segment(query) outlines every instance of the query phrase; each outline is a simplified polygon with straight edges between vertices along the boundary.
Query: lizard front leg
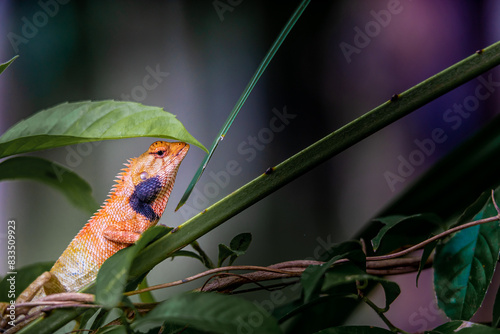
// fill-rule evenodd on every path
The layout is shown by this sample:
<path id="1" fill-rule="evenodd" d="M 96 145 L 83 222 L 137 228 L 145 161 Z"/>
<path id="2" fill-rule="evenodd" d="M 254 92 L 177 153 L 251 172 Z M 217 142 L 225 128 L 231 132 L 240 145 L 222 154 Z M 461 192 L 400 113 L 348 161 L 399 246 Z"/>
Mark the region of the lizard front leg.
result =
<path id="1" fill-rule="evenodd" d="M 107 239 L 114 242 L 128 244 L 134 244 L 138 240 L 142 233 L 125 229 L 119 229 L 115 226 L 108 226 L 103 232 L 103 236 Z"/>

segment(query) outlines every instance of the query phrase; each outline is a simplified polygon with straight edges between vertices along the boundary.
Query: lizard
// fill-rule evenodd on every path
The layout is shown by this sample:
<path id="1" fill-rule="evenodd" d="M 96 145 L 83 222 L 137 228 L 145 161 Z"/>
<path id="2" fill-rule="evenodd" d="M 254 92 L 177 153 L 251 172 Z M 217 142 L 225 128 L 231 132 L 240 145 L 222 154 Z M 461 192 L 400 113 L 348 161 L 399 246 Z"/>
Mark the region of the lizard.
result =
<path id="1" fill-rule="evenodd" d="M 17 303 L 35 300 L 47 295 L 62 292 L 77 292 L 95 280 L 99 269 L 105 260 L 121 249 L 135 243 L 144 231 L 157 224 L 164 211 L 174 184 L 177 172 L 181 163 L 189 149 L 189 145 L 182 142 L 173 142 L 157 141 L 152 144 L 146 152 L 136 158 L 129 159 L 124 168 L 117 176 L 116 182 L 102 206 L 89 220 L 71 242 L 49 271 L 42 274 L 22 292 L 16 300 Z M 4 311 L 2 327 L 7 327 L 8 318 Z"/>

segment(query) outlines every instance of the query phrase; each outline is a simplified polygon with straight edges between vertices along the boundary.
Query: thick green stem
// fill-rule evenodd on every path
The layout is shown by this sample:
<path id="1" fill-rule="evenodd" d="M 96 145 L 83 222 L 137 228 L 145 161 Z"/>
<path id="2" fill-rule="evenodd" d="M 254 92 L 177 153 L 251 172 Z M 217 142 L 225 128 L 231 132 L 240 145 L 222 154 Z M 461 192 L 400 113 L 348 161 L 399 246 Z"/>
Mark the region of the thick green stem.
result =
<path id="1" fill-rule="evenodd" d="M 500 41 L 480 51 L 400 94 L 332 133 L 281 163 L 268 172 L 263 174 L 184 223 L 176 231 L 165 236 L 143 250 L 134 263 L 133 270 L 133 275 L 139 275 L 151 269 L 158 263 L 165 259 L 174 251 L 192 242 L 258 201 L 292 181 L 323 162 L 357 143 L 377 131 L 477 76 L 500 64 Z"/>

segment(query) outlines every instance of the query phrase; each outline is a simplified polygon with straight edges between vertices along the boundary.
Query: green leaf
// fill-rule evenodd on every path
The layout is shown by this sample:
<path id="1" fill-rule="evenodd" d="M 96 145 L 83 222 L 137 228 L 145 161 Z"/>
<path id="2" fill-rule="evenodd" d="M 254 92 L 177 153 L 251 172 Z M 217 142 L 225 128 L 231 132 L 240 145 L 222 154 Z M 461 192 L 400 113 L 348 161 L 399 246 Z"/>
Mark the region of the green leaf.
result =
<path id="1" fill-rule="evenodd" d="M 400 215 L 396 215 L 385 217 L 377 218 L 373 221 L 378 221 L 384 224 L 383 228 L 379 232 L 376 237 L 372 239 L 373 250 L 377 251 L 384 236 L 392 229 L 398 225 L 403 224 L 401 223 L 409 224 L 413 227 L 418 225 L 420 230 L 425 225 L 431 225 L 433 229 L 441 225 L 441 220 L 435 214 L 417 214 L 408 216 Z"/>
<path id="2" fill-rule="evenodd" d="M 144 232 L 135 244 L 119 251 L 105 261 L 99 270 L 96 281 L 96 303 L 108 309 L 115 307 L 122 301 L 123 295 L 127 282 L 132 263 L 137 253 L 154 240 L 169 232 L 171 229 L 164 226 L 155 226 Z"/>
<path id="3" fill-rule="evenodd" d="M 43 317 L 38 318 L 32 322 L 26 327 L 19 331 L 19 334 L 54 334 L 59 329 L 66 325 L 70 320 L 74 319 L 83 314 L 88 309 L 82 308 L 69 308 L 65 309 L 57 309 L 50 312 L 50 321 Z"/>
<path id="4" fill-rule="evenodd" d="M 438 243 L 438 240 L 435 240 L 424 247 L 419 265 L 418 271 L 416 277 L 416 287 L 418 287 L 418 281 L 421 273 L 424 268 L 427 261 L 430 256 L 434 250 Z"/>
<path id="5" fill-rule="evenodd" d="M 109 326 L 106 326 L 100 329 L 98 333 L 101 334 L 129 334 L 125 326 L 121 325 L 113 325 Z"/>
<path id="6" fill-rule="evenodd" d="M 179 325 L 166 322 L 161 326 L 161 327 L 154 329 L 150 330 L 149 332 L 144 334 L 159 334 L 157 333 L 166 334 L 207 334 L 207 332 L 205 331 L 199 330 L 185 326 L 186 325 Z M 159 328 L 163 331 L 160 332 Z"/>
<path id="7" fill-rule="evenodd" d="M 11 59 L 8 61 L 4 63 L 1 63 L 0 66 L 0 74 L 16 59 L 20 56 L 17 55 L 15 56 Z"/>
<path id="8" fill-rule="evenodd" d="M 153 303 L 157 302 L 154 297 L 150 290 L 142 293 L 139 296 L 141 302 L 144 303 Z M 144 289 L 149 287 L 147 280 L 147 277 L 145 277 L 138 286 L 138 289 Z"/>
<path id="9" fill-rule="evenodd" d="M 106 101 L 89 101 L 69 103 L 64 103 L 48 109 L 41 111 L 11 127 L 0 139 L 0 158 L 16 154 L 94 141 L 135 137 L 156 137 L 182 141 L 195 145 L 206 151 L 203 145 L 190 135 L 181 123 L 174 115 L 164 111 L 158 107 L 145 106 L 140 103 L 108 100 Z"/>
<path id="10" fill-rule="evenodd" d="M 231 240 L 230 244 L 230 248 L 239 256 L 244 254 L 248 248 L 252 240 L 252 236 L 251 233 L 242 233 L 237 235 Z"/>
<path id="11" fill-rule="evenodd" d="M 390 304 L 397 298 L 400 293 L 400 289 L 397 283 L 375 276 L 369 275 L 357 266 L 351 263 L 346 263 L 335 267 L 326 273 L 321 292 L 324 293 L 330 293 L 339 291 L 339 287 L 344 294 L 352 293 L 356 293 L 356 288 L 363 290 L 359 284 L 362 283 L 368 288 L 370 282 L 382 284 L 381 285 L 384 290 L 386 302 L 385 303 L 385 312 L 389 309 Z M 345 287 L 352 287 L 352 291 L 350 291 Z"/>
<path id="12" fill-rule="evenodd" d="M 106 310 L 100 307 L 99 311 L 93 320 L 92 323 L 87 322 L 87 324 L 83 323 L 81 323 L 81 329 L 89 329 L 95 331 L 101 327 L 105 324 L 105 321 L 109 315 L 111 311 Z"/>
<path id="13" fill-rule="evenodd" d="M 454 320 L 469 320 L 474 314 L 482 303 L 487 289 L 491 281 L 499 254 L 500 244 L 498 221 L 479 225 L 460 231 L 437 247 L 434 262 L 434 286 L 438 301 L 438 306 L 443 309 L 448 317 Z M 492 202 L 488 201 L 481 211 L 475 215 L 474 220 L 491 217 L 497 214 Z"/>
<path id="14" fill-rule="evenodd" d="M 301 283 L 303 288 L 304 294 L 304 303 L 308 303 L 315 298 L 318 298 L 324 279 L 325 273 L 329 270 L 333 263 L 345 256 L 339 255 L 332 258 L 327 262 L 321 265 L 312 265 L 306 268 L 303 273 L 301 277 Z"/>
<path id="15" fill-rule="evenodd" d="M 339 326 L 344 323 L 347 316 L 341 318 L 331 316 L 343 311 L 346 307 L 353 307 L 357 305 L 357 296 L 340 297 L 327 295 L 313 300 L 309 303 L 303 304 L 301 300 L 297 300 L 285 305 L 277 307 L 273 313 L 274 316 L 279 319 L 279 322 L 285 333 L 293 332 L 294 333 L 310 333 L 335 326 Z"/>
<path id="16" fill-rule="evenodd" d="M 203 160 L 176 208 L 176 211 L 186 202 L 188 198 L 202 174 L 221 140 L 222 141 L 240 110 L 263 73 L 285 39 L 308 5 L 311 0 L 303 0 L 290 18 L 265 56 L 232 110 L 218 135 L 213 142 L 208 154 Z"/>
<path id="17" fill-rule="evenodd" d="M 198 241 L 194 240 L 195 241 L 190 242 L 190 246 L 198 253 L 200 260 L 204 265 L 207 269 L 211 269 L 215 268 L 215 267 L 211 259 L 201 247 Z"/>
<path id="18" fill-rule="evenodd" d="M 491 199 L 491 192 L 487 191 L 482 193 L 471 205 L 466 208 L 455 223 L 450 226 L 453 227 L 461 225 L 473 221 L 477 215 L 488 203 Z"/>
<path id="19" fill-rule="evenodd" d="M 95 323 L 97 319 L 102 319 L 101 314 L 106 312 L 101 308 L 92 308 L 94 309 L 89 309 L 82 314 L 78 319 L 78 323 L 75 328 L 76 329 L 88 329 Z"/>
<path id="20" fill-rule="evenodd" d="M 301 283 L 303 287 L 304 295 L 304 303 L 307 303 L 318 297 L 322 287 L 327 271 L 332 270 L 337 270 L 330 267 L 340 259 L 353 257 L 358 259 L 360 253 L 362 254 L 361 246 L 359 242 L 348 241 L 337 245 L 330 251 L 333 256 L 331 257 L 329 261 L 321 265 L 312 265 L 306 268 L 301 277 Z"/>
<path id="21" fill-rule="evenodd" d="M 32 180 L 41 182 L 63 193 L 72 204 L 81 209 L 91 213 L 95 212 L 99 205 L 93 197 L 90 185 L 83 179 L 75 173 L 68 169 L 58 164 L 48 160 L 36 157 L 22 156 L 24 157 L 15 157 L 4 161 L 0 163 L 0 181 L 5 180 Z"/>
<path id="22" fill-rule="evenodd" d="M 25 289 L 39 276 L 45 272 L 50 270 L 54 263 L 55 262 L 42 262 L 29 265 L 16 270 L 16 274 L 6 274 L 0 282 L 0 302 L 7 302 L 18 297 L 19 294 Z M 15 298 L 10 298 L 9 294 L 10 286 L 10 281 L 7 279 L 15 281 Z"/>
<path id="23" fill-rule="evenodd" d="M 243 332 L 264 333 L 281 333 L 278 325 L 275 319 L 253 303 L 246 300 L 231 296 L 214 293 L 185 293 L 173 297 L 163 302 L 142 318 L 132 324 L 132 328 L 136 330 L 146 325 L 150 326 L 160 323 L 167 322 L 191 327 L 201 330 L 213 333 L 239 333 Z"/>
<path id="24" fill-rule="evenodd" d="M 241 233 L 234 237 L 231 241 L 229 247 L 223 244 L 219 244 L 218 248 L 219 250 L 218 263 L 218 267 L 221 267 L 224 261 L 229 257 L 231 257 L 228 265 L 232 265 L 236 258 L 242 255 L 244 255 L 250 244 L 252 240 L 252 236 L 251 233 Z"/>
<path id="25" fill-rule="evenodd" d="M 196 253 L 191 251 L 183 250 L 179 250 L 174 253 L 171 256 L 173 260 L 176 257 L 181 256 L 193 258 L 198 260 L 204 263 L 203 259 Z"/>
<path id="26" fill-rule="evenodd" d="M 218 247 L 218 267 L 221 267 L 224 261 L 229 257 L 235 254 L 234 251 L 225 245 L 223 244 L 219 244 Z"/>
<path id="27" fill-rule="evenodd" d="M 340 326 L 338 327 L 325 329 L 315 333 L 318 334 L 389 334 L 394 332 L 381 328 L 369 326 Z"/>
<path id="28" fill-rule="evenodd" d="M 456 333 L 463 334 L 499 334 L 500 330 L 495 329 L 487 326 L 470 322 L 464 321 L 452 321 L 439 326 L 431 331 L 426 332 L 424 333 L 431 334 L 458 334 Z"/>

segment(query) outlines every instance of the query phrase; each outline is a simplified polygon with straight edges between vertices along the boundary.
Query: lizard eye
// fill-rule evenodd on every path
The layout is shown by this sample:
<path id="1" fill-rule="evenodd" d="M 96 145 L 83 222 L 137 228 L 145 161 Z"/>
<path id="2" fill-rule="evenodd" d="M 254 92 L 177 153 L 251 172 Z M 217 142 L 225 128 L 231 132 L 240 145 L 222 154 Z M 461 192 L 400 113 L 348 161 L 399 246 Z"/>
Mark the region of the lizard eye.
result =
<path id="1" fill-rule="evenodd" d="M 146 173 L 145 171 L 140 174 L 140 179 L 144 181 L 144 180 L 148 179 L 149 176 L 147 172 Z"/>
<path id="2" fill-rule="evenodd" d="M 159 150 L 161 151 L 157 151 L 156 154 L 158 157 L 163 157 L 165 153 L 165 151 Z"/>

